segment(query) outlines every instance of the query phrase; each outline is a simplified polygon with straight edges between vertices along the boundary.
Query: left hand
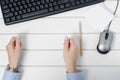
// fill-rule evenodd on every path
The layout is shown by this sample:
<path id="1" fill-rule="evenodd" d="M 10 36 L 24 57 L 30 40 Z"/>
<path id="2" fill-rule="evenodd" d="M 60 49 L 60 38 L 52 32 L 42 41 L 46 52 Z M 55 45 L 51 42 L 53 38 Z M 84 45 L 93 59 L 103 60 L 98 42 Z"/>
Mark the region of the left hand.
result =
<path id="1" fill-rule="evenodd" d="M 9 62 L 9 66 L 13 68 L 17 68 L 19 64 L 21 57 L 22 54 L 21 51 L 22 48 L 21 41 L 20 39 L 16 37 L 12 37 L 10 41 L 6 47 L 6 48 L 8 55 Z"/>

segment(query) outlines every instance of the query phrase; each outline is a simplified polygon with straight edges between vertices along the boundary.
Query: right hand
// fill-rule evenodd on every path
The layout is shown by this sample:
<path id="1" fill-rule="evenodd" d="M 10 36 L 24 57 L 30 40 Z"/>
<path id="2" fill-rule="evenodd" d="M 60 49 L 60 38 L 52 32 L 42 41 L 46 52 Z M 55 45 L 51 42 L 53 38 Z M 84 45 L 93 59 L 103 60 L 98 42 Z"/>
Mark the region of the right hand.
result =
<path id="1" fill-rule="evenodd" d="M 64 53 L 63 57 L 64 55 L 64 60 L 66 64 L 66 68 L 69 73 L 75 73 L 76 71 L 76 65 L 78 53 L 79 52 L 78 48 L 76 44 L 72 38 L 68 39 L 70 38 L 66 38 L 64 42 Z"/>
<path id="2" fill-rule="evenodd" d="M 22 48 L 21 41 L 20 39 L 16 37 L 12 37 L 10 41 L 6 47 L 6 48 L 8 55 L 9 62 L 9 66 L 13 68 L 17 68 L 19 64 L 21 57 L 22 54 L 21 51 Z"/>

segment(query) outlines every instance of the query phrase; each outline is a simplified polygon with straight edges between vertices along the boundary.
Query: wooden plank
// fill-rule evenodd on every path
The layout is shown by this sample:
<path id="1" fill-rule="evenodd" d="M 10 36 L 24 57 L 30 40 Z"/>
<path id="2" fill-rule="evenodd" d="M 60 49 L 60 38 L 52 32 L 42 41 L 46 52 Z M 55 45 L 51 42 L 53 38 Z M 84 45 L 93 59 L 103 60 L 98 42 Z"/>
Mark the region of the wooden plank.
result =
<path id="1" fill-rule="evenodd" d="M 61 51 L 32 51 L 28 50 L 30 51 L 23 51 L 23 57 L 21 65 L 30 66 L 28 65 L 34 66 L 32 65 L 36 66 L 34 65 L 39 66 L 54 66 L 52 65 L 57 66 L 65 66 L 63 58 L 63 52 Z M 115 66 L 119 67 L 118 66 L 120 67 L 120 51 L 111 51 L 109 54 L 105 55 L 99 54 L 96 50 L 92 51 L 93 50 L 88 50 L 86 51 L 87 50 L 83 51 L 83 56 L 81 57 L 79 56 L 77 65 L 84 66 L 112 66 L 117 67 Z M 0 51 L 0 62 L 1 60 L 0 64 L 2 65 L 4 65 L 8 64 L 7 55 L 5 51 Z"/>
<path id="2" fill-rule="evenodd" d="M 45 49 L 52 49 L 57 50 L 55 49 L 59 50 L 58 49 L 60 50 L 63 49 L 64 38 L 67 36 L 70 37 L 74 38 L 74 39 L 78 45 L 79 47 L 79 33 L 78 35 L 76 34 L 56 34 L 52 35 L 54 34 L 50 34 L 44 35 L 46 34 L 41 35 L 37 34 L 39 35 L 35 34 L 26 35 L 24 34 L 19 35 L 21 36 L 21 38 L 23 45 L 23 49 L 27 49 L 31 50 L 30 49 L 34 50 L 38 49 L 36 50 L 40 49 L 38 50 Z M 83 49 L 96 49 L 96 47 L 98 43 L 99 38 L 99 34 L 84 34 L 83 37 Z M 5 49 L 5 47 L 8 43 L 13 35 L 7 34 L 9 35 L 0 35 L 0 43 L 1 41 L 0 45 L 0 49 Z M 115 33 L 113 42 L 112 47 L 112 49 L 120 49 L 119 45 L 117 44 L 120 44 L 120 36 L 119 38 L 120 34 L 116 34 Z"/>
<path id="3" fill-rule="evenodd" d="M 33 20 L 31 24 L 31 21 L 26 22 L 22 23 L 9 26 L 5 26 L 1 18 L 0 21 L 0 34 L 3 33 L 1 34 L 6 33 L 28 33 L 26 34 L 33 33 L 79 33 L 79 21 L 81 21 L 82 25 L 83 34 L 90 33 L 99 33 L 101 32 L 101 28 L 105 29 L 104 28 L 107 26 L 103 27 L 103 26 L 100 28 L 101 27 L 97 28 L 99 27 L 89 25 L 86 21 L 86 18 L 45 18 L 41 19 Z M 120 33 L 119 29 L 120 30 L 119 24 L 120 26 L 120 18 L 115 18 L 115 19 L 112 24 L 110 30 L 111 30 L 116 33 Z"/>
<path id="4" fill-rule="evenodd" d="M 22 77 L 22 79 L 20 80 L 39 80 L 37 79 L 42 80 L 66 80 L 65 69 L 64 67 L 24 67 L 24 71 Z M 120 75 L 119 77 L 120 71 L 120 67 L 81 67 L 78 69 L 82 69 L 84 72 L 84 76 L 85 80 L 120 80 Z M 2 78 L 4 71 L 4 67 L 3 67 L 1 68 L 0 69 L 0 75 L 1 75 L 0 79 L 2 80 Z"/>
<path id="5" fill-rule="evenodd" d="M 117 4 L 117 0 L 107 0 L 104 2 L 104 6 L 106 9 L 107 10 L 112 13 L 114 12 Z M 118 9 L 116 15 L 116 17 L 120 17 L 120 5 L 119 3 Z"/>
<path id="6" fill-rule="evenodd" d="M 45 18 L 41 19 L 33 20 L 31 24 L 31 21 L 26 22 L 18 24 L 7 26 L 6 27 L 2 21 L 0 21 L 1 26 L 0 24 L 1 28 L 0 26 L 0 33 L 74 33 L 79 32 L 78 28 L 79 22 L 80 19 L 72 18 Z"/>

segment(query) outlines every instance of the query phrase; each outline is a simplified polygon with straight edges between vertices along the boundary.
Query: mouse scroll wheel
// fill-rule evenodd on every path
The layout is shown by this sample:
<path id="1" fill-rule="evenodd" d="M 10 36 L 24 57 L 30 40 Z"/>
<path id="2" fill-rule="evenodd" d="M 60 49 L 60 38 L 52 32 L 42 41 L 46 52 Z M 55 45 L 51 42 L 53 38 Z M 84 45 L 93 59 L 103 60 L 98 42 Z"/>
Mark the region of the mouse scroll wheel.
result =
<path id="1" fill-rule="evenodd" d="M 108 39 L 109 33 L 106 33 L 105 38 L 106 39 Z"/>

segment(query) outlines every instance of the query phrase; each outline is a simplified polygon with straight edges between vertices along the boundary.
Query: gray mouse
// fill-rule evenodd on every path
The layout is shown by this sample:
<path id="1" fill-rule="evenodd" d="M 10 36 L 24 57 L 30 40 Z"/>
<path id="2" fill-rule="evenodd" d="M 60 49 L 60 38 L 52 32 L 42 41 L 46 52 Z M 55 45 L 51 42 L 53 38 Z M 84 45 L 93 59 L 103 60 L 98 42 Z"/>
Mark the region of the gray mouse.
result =
<path id="1" fill-rule="evenodd" d="M 103 53 L 101 54 L 106 54 L 110 51 L 113 38 L 113 33 L 107 30 L 104 30 L 104 31 L 100 33 L 99 44 L 98 42 L 97 48 L 98 52 Z"/>

